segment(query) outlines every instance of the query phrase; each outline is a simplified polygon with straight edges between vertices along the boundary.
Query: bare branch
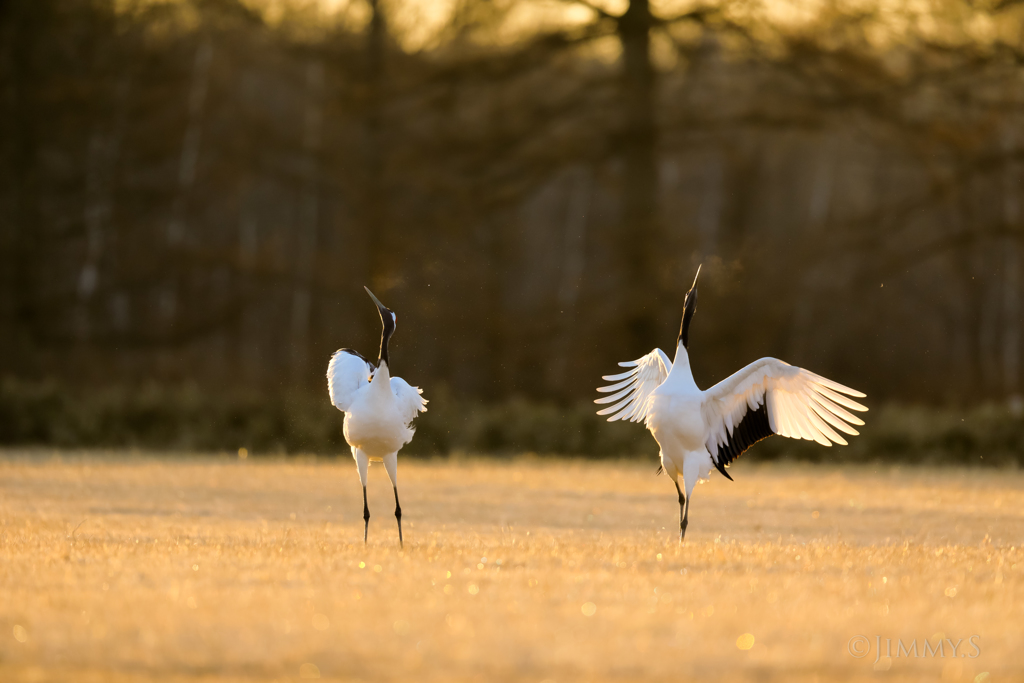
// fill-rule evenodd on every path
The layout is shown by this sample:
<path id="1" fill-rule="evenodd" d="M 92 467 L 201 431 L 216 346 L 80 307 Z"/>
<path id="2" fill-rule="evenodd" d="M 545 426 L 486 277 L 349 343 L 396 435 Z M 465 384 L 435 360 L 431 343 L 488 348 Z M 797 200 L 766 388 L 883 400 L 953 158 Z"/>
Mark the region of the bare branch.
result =
<path id="1" fill-rule="evenodd" d="M 561 0 L 567 4 L 576 4 L 584 6 L 597 14 L 602 18 L 617 21 L 622 17 L 613 14 L 588 0 Z"/>
<path id="2" fill-rule="evenodd" d="M 702 24 L 706 23 L 707 19 L 710 17 L 721 14 L 721 9 L 717 7 L 700 7 L 684 13 L 668 18 L 653 17 L 654 24 L 661 26 L 665 26 L 684 21 L 695 21 Z"/>

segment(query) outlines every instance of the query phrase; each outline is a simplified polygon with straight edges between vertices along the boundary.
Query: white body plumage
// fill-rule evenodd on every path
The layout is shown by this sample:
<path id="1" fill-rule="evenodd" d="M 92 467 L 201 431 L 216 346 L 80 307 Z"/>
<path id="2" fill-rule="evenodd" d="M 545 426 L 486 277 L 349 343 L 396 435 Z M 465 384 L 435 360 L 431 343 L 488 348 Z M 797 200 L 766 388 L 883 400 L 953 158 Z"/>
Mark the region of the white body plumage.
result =
<path id="1" fill-rule="evenodd" d="M 358 378 L 366 377 L 365 383 L 360 383 L 355 390 L 343 398 L 340 391 L 333 390 L 334 383 L 329 379 L 332 403 L 345 413 L 344 424 L 344 435 L 347 443 L 355 450 L 364 452 L 370 461 L 381 461 L 391 453 L 396 453 L 412 440 L 415 430 L 409 425 L 419 412 L 426 410 L 426 401 L 422 398 L 420 390 L 411 386 L 401 378 L 391 378 L 386 362 L 377 368 L 344 350 L 339 350 L 332 358 L 327 377 L 344 376 L 341 364 L 357 365 L 352 369 Z"/>
<path id="2" fill-rule="evenodd" d="M 674 481 L 682 474 L 688 498 L 695 483 L 708 478 L 713 463 L 703 443 L 705 428 L 701 415 L 703 396 L 692 377 L 685 348 L 679 345 L 676 356 L 664 381 L 651 393 L 649 410 L 645 418 L 645 424 L 661 447 L 662 468 Z"/>

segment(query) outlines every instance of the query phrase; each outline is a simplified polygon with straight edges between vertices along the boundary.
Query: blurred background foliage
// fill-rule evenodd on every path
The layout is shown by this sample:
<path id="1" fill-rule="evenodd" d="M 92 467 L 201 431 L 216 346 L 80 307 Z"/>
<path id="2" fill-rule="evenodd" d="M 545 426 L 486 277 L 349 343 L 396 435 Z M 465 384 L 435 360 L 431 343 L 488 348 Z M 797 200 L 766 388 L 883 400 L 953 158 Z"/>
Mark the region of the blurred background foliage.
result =
<path id="1" fill-rule="evenodd" d="M 342 414 L 316 394 L 292 392 L 262 398 L 240 393 L 213 394 L 193 385 L 170 388 L 150 384 L 133 390 L 109 388 L 74 396 L 55 383 L 21 383 L 9 380 L 0 385 L 0 431 L 6 443 L 46 445 L 61 448 L 113 447 L 145 450 L 223 452 L 233 454 L 238 448 L 254 454 L 348 454 L 341 432 Z M 520 455 L 524 453 L 605 458 L 644 456 L 656 467 L 657 445 L 642 426 L 605 422 L 595 416 L 589 402 L 566 406 L 553 401 L 516 398 L 485 404 L 475 403 L 440 389 L 434 407 L 418 419 L 416 438 L 402 452 L 407 455 L 465 454 Z M 813 442 L 771 438 L 756 445 L 744 458 L 771 460 L 782 458 L 829 463 L 897 462 L 1019 467 L 1024 453 L 1024 433 L 1019 412 L 1003 405 L 983 404 L 967 410 L 890 403 L 868 414 L 870 419 L 848 446 L 824 448 Z"/>
<path id="2" fill-rule="evenodd" d="M 708 386 L 760 356 L 774 355 L 869 393 L 866 435 L 841 451 L 771 439 L 755 448 L 757 456 L 1017 462 L 1024 456 L 1021 408 L 1021 254 L 1024 220 L 1024 3 L 1013 0 L 650 2 L 646 0 L 341 0 L 303 3 L 280 0 L 4 0 L 0 13 L 0 443 L 341 452 L 340 414 L 328 403 L 323 375 L 331 352 L 344 345 L 375 354 L 380 324 L 363 283 L 400 315 L 392 353 L 396 373 L 425 388 L 431 403 L 408 453 L 520 450 L 608 455 L 657 450 L 642 428 L 601 423 L 589 402 L 601 375 L 657 346 L 671 350 L 693 270 L 705 264 L 690 346 L 698 385 Z"/>

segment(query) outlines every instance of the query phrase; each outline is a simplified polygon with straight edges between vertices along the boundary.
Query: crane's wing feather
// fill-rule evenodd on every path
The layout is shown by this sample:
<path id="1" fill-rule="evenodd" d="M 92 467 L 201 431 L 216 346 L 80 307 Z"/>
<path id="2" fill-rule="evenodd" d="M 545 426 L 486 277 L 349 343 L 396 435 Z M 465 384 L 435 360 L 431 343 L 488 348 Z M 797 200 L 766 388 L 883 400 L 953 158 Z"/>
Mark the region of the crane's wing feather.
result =
<path id="1" fill-rule="evenodd" d="M 649 409 L 649 396 L 663 382 L 670 372 L 672 364 L 667 355 L 661 349 L 657 348 L 638 360 L 618 363 L 622 367 L 632 367 L 630 371 L 615 375 L 604 376 L 603 379 L 614 384 L 596 389 L 601 393 L 617 392 L 612 395 L 596 399 L 595 403 L 600 404 L 613 403 L 610 407 L 598 411 L 598 415 L 612 414 L 608 421 L 626 419 L 636 422 L 645 420 Z"/>
<path id="2" fill-rule="evenodd" d="M 864 425 L 863 421 L 847 410 L 866 411 L 866 407 L 847 397 L 865 397 L 862 393 L 803 369 L 773 358 L 763 358 L 752 363 L 704 392 L 702 415 L 707 437 L 706 446 L 720 472 L 728 478 L 725 467 L 755 443 L 774 434 L 800 439 L 813 440 L 825 446 L 848 443 L 838 432 L 854 435 L 859 433 L 850 425 Z"/>
<path id="3" fill-rule="evenodd" d="M 357 390 L 369 384 L 370 377 L 374 366 L 357 352 L 350 349 L 340 349 L 332 355 L 327 371 L 328 387 L 332 404 L 342 411 L 347 411 L 351 404 L 353 396 Z"/>
<path id="4" fill-rule="evenodd" d="M 407 426 L 421 412 L 426 412 L 426 406 L 427 400 L 422 397 L 422 389 L 412 386 L 400 377 L 392 377 L 390 381 L 392 391 L 395 396 L 399 413 Z"/>

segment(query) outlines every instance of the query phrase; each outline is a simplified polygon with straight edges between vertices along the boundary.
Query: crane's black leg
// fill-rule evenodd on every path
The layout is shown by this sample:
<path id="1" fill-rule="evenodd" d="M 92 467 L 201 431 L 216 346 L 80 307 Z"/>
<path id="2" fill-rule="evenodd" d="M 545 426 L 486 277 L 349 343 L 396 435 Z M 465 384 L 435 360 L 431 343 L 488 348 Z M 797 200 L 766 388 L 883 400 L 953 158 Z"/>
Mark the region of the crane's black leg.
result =
<path id="1" fill-rule="evenodd" d="M 689 507 L 692 501 L 692 490 L 689 497 L 687 497 L 686 502 L 685 511 L 682 523 L 682 528 L 684 532 L 687 527 L 688 523 L 688 517 Z"/>
<path id="2" fill-rule="evenodd" d="M 395 514 L 397 520 L 399 537 L 400 543 L 400 547 L 404 547 L 401 521 L 402 519 L 402 513 L 397 490 L 397 485 L 394 489 L 396 505 Z"/>
<path id="3" fill-rule="evenodd" d="M 369 460 L 368 455 L 359 449 L 352 447 L 353 456 L 356 463 L 361 485 L 362 485 L 364 508 L 364 544 L 367 544 L 368 530 L 368 524 L 370 516 L 367 501 L 367 479 Z"/>
<path id="4" fill-rule="evenodd" d="M 400 546 L 404 548 L 404 543 L 401 523 L 402 513 L 397 488 L 397 452 L 383 457 L 383 463 L 393 486 L 396 504 L 395 513 L 398 527 Z"/>
<path id="5" fill-rule="evenodd" d="M 364 544 L 368 543 L 367 542 L 368 532 L 368 525 L 370 517 L 370 513 L 368 508 L 366 487 L 364 484 L 363 489 L 363 493 L 364 509 L 363 513 L 364 523 Z"/>
<path id="6" fill-rule="evenodd" d="M 681 490 L 677 481 L 674 483 L 678 493 L 678 500 L 680 508 L 680 523 L 679 542 L 682 543 L 684 538 L 687 525 L 687 521 L 688 507 L 686 498 Z"/>

